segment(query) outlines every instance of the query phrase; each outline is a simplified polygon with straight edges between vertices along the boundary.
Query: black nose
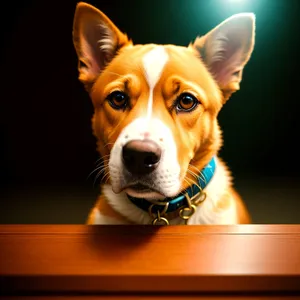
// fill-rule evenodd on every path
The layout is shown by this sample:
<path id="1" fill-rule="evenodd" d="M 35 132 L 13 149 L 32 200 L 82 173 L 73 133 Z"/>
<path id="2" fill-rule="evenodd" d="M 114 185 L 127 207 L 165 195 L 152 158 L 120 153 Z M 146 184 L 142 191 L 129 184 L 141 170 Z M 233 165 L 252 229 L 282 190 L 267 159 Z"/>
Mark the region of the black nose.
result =
<path id="1" fill-rule="evenodd" d="M 159 161 L 161 157 L 161 150 L 159 146 L 155 142 L 148 140 L 134 140 L 129 142 L 123 146 L 122 156 L 123 158 L 123 162 L 128 171 L 135 175 L 145 175 L 150 173 L 157 168 Z"/>

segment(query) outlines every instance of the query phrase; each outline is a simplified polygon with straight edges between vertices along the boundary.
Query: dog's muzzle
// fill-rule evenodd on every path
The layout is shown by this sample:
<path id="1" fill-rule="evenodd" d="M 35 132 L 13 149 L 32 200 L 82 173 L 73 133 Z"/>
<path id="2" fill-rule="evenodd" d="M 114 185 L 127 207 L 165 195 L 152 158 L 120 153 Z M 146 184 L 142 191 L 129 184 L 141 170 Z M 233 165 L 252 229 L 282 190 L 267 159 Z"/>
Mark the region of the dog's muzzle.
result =
<path id="1" fill-rule="evenodd" d="M 127 170 L 133 175 L 140 176 L 147 175 L 154 171 L 158 167 L 161 157 L 161 149 L 158 144 L 150 140 L 144 139 L 146 140 L 133 140 L 124 145 L 122 151 L 122 155 L 123 163 Z"/>

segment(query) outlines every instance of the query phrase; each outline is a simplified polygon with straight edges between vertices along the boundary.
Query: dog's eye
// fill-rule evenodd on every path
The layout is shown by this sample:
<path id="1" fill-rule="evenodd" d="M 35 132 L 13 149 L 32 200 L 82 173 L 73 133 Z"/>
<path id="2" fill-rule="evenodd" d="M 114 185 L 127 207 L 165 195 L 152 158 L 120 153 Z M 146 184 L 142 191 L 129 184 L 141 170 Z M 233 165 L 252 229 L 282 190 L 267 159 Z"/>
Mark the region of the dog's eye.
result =
<path id="1" fill-rule="evenodd" d="M 129 98 L 127 94 L 123 92 L 119 91 L 113 91 L 107 98 L 109 103 L 113 108 L 118 110 L 121 109 L 125 109 L 128 103 Z"/>
<path id="2" fill-rule="evenodd" d="M 199 103 L 196 97 L 191 94 L 187 93 L 184 93 L 178 96 L 176 103 L 176 110 L 179 112 L 189 112 L 196 108 L 196 107 Z"/>

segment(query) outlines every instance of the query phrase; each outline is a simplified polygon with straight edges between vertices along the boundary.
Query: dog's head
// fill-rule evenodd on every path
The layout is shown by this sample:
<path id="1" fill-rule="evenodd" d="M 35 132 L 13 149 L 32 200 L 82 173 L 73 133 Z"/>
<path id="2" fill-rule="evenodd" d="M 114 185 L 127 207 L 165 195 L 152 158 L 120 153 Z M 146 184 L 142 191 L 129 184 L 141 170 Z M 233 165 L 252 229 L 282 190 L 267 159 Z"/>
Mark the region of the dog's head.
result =
<path id="1" fill-rule="evenodd" d="M 217 116 L 222 106 L 234 92 L 239 89 L 244 66 L 248 62 L 254 46 L 254 15 L 250 13 L 237 14 L 226 20 L 205 35 L 197 39 L 187 47 L 149 44 L 145 45 L 135 45 L 101 12 L 92 6 L 80 2 L 75 11 L 73 34 L 74 44 L 79 60 L 79 77 L 91 97 L 95 110 L 92 122 L 94 135 L 97 139 L 99 151 L 109 171 L 109 180 L 115 193 L 125 190 L 130 196 L 157 199 L 174 196 L 193 182 L 194 178 L 218 151 L 222 144 L 220 132 L 217 121 Z"/>

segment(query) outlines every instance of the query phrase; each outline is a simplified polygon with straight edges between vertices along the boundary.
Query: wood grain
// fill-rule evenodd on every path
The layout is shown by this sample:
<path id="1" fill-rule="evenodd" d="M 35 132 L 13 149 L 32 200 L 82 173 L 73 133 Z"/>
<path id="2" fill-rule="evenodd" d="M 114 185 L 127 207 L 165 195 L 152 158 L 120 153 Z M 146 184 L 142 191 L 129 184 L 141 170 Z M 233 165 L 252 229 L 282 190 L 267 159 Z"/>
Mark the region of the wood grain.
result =
<path id="1" fill-rule="evenodd" d="M 142 226 L 105 226 L 57 225 L 2 225 L 0 229 L 0 290 L 7 292 L 85 292 L 106 293 L 119 292 L 123 293 L 158 292 L 189 292 L 223 293 L 228 292 L 300 292 L 300 225 L 250 225 L 228 226 L 174 226 L 164 227 Z"/>

